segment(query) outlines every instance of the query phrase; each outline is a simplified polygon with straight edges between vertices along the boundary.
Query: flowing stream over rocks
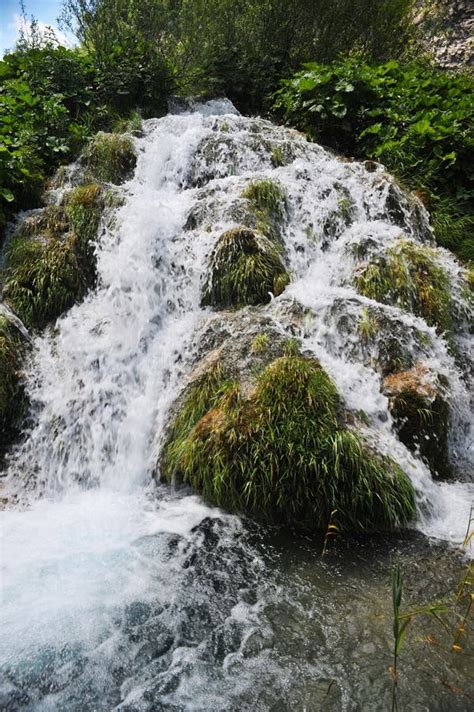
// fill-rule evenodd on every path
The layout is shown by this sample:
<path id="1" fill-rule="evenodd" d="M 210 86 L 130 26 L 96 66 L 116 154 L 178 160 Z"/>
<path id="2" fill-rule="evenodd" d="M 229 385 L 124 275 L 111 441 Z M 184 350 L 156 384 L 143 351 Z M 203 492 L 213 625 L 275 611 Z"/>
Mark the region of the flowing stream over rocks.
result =
<path id="1" fill-rule="evenodd" d="M 133 178 L 122 187 L 124 203 L 104 216 L 97 244 L 99 286 L 36 340 L 26 376 L 32 407 L 28 434 L 10 453 L 2 494 L 10 503 L 1 513 L 2 619 L 0 708 L 7 710 L 121 710 L 129 712 L 160 710 L 387 710 L 390 701 L 391 603 L 388 576 L 396 553 L 407 570 L 407 600 L 418 604 L 453 591 L 464 565 L 454 549 L 463 541 L 471 507 L 474 446 L 470 394 L 468 311 L 462 284 L 462 269 L 448 252 L 434 247 L 438 264 L 447 271 L 458 325 L 450 342 L 423 320 L 395 306 L 383 305 L 357 293 L 351 280 L 360 263 L 360 251 L 382 256 L 399 237 L 425 245 L 433 243 L 427 214 L 417 200 L 405 196 L 379 165 L 345 162 L 291 130 L 237 114 L 229 102 L 215 100 L 191 112 L 145 121 L 143 137 L 135 138 L 139 161 Z M 397 461 L 417 488 L 418 518 L 411 533 L 355 541 L 342 538 L 322 560 L 323 537 L 292 536 L 213 508 L 185 489 L 173 491 L 152 479 L 168 412 L 201 354 L 202 338 L 213 312 L 199 307 L 209 256 L 220 234 L 248 219 L 242 193 L 249 181 L 270 177 L 281 185 L 286 195 L 280 234 L 291 283 L 265 306 L 244 310 L 268 318 L 279 332 L 300 339 L 303 350 L 316 356 L 337 385 L 347 409 L 363 414 L 360 426 L 371 443 Z M 426 464 L 397 438 L 377 363 L 387 330 L 411 358 L 444 377 L 450 410 L 449 448 L 456 479 L 446 482 L 434 481 Z M 406 676 L 400 680 L 401 710 L 466 710 L 469 698 L 450 689 L 462 687 L 469 666 L 461 656 L 454 661 L 438 654 L 433 673 L 427 648 L 417 637 L 403 653 Z M 388 327 L 367 347 L 357 327 L 372 308 Z"/>

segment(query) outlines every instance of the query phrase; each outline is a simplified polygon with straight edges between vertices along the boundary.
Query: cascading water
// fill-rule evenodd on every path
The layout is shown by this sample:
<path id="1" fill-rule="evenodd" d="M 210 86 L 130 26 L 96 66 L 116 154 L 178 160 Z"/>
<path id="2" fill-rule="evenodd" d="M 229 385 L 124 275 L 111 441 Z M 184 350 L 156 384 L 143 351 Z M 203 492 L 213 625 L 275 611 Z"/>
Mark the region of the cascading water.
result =
<path id="1" fill-rule="evenodd" d="M 295 544 L 298 561 L 274 535 L 207 506 L 193 494 L 153 485 L 151 479 L 167 414 L 197 354 L 195 336 L 210 314 L 199 307 L 209 254 L 222 232 L 240 221 L 243 189 L 251 179 L 273 176 L 285 189 L 288 207 L 282 236 L 292 281 L 283 294 L 261 308 L 283 332 L 292 332 L 291 304 L 301 304 L 307 316 L 297 335 L 334 379 L 349 409 L 365 411 L 366 436 L 398 461 L 417 487 L 419 507 L 418 529 L 430 536 L 460 544 L 465 533 L 473 492 L 470 482 L 435 483 L 425 464 L 396 438 L 379 374 L 371 366 L 356 334 L 339 323 L 342 308 L 346 324 L 357 324 L 371 300 L 357 294 L 350 281 L 357 262 L 352 247 L 369 239 L 373 250 L 383 252 L 401 233 L 414 242 L 432 240 L 422 207 L 402 202 L 395 216 L 389 198 L 394 188 L 379 166 L 370 172 L 360 164 L 343 162 L 296 133 L 261 120 L 239 117 L 228 102 L 211 102 L 194 112 L 145 122 L 143 138 L 137 139 L 138 162 L 134 177 L 123 188 L 125 203 L 104 221 L 97 248 L 99 287 L 58 321 L 55 329 L 36 339 L 27 378 L 33 420 L 27 439 L 11 453 L 5 490 L 16 505 L 2 512 L 2 628 L 0 706 L 10 710 L 203 710 L 374 709 L 390 687 L 372 657 L 388 645 L 385 629 L 371 623 L 372 638 L 362 635 L 371 610 L 387 615 L 380 564 L 368 564 L 364 552 L 354 568 L 310 562 L 314 553 L 303 543 Z M 415 332 L 424 336 L 423 360 L 448 380 L 451 411 L 451 451 L 467 473 L 472 464 L 473 447 L 467 374 L 459 366 L 469 347 L 467 331 L 460 331 L 457 362 L 444 339 L 421 319 L 395 307 L 378 305 L 408 336 Z M 447 252 L 437 249 L 437 258 L 450 275 L 453 296 L 464 319 L 459 266 Z M 347 592 L 355 603 L 354 622 L 344 631 L 337 624 L 347 610 Z M 412 688 L 413 699 L 429 700 L 430 688 L 417 679 Z M 348 669 L 346 657 L 356 635 L 361 647 Z M 286 156 L 285 166 L 273 167 L 275 147 Z M 420 561 L 430 557 L 424 543 Z"/>

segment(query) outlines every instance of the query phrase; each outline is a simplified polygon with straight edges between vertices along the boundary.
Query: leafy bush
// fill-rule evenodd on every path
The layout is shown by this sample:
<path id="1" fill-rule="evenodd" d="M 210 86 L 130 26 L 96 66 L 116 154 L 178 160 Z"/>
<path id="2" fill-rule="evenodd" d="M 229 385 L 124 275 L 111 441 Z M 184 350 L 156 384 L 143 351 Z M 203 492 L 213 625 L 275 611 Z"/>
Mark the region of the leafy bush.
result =
<path id="1" fill-rule="evenodd" d="M 359 157 L 370 157 L 380 161 L 411 187 L 416 189 L 434 213 L 433 222 L 439 242 L 453 249 L 464 259 L 474 259 L 474 222 L 470 213 L 470 201 L 473 195 L 471 159 L 474 143 L 474 94 L 472 77 L 466 74 L 452 74 L 419 62 L 406 65 L 393 61 L 378 65 L 370 65 L 358 58 L 351 58 L 329 65 L 309 64 L 291 79 L 284 82 L 281 90 L 276 95 L 275 107 L 289 122 L 308 133 L 310 137 L 347 154 Z"/>

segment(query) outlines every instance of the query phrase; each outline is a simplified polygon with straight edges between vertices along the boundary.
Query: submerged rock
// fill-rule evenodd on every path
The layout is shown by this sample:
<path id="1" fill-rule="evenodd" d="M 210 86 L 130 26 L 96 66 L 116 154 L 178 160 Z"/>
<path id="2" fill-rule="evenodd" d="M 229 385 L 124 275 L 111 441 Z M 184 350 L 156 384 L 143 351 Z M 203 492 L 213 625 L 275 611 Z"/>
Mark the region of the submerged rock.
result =
<path id="1" fill-rule="evenodd" d="M 283 264 L 278 250 L 270 240 L 256 231 L 243 227 L 238 227 L 227 231 L 221 236 L 210 258 L 209 274 L 204 289 L 202 300 L 202 306 L 213 306 L 218 308 L 235 307 L 268 303 L 272 294 L 277 297 L 289 283 L 289 276 Z"/>
<path id="2" fill-rule="evenodd" d="M 442 377 L 434 373 L 420 362 L 411 369 L 387 376 L 383 382 L 383 392 L 389 399 L 389 405 L 400 440 L 411 450 L 418 452 L 434 474 L 444 478 L 453 474 L 449 461 L 449 451 L 448 440 L 450 413 L 445 391 L 447 385 Z"/>

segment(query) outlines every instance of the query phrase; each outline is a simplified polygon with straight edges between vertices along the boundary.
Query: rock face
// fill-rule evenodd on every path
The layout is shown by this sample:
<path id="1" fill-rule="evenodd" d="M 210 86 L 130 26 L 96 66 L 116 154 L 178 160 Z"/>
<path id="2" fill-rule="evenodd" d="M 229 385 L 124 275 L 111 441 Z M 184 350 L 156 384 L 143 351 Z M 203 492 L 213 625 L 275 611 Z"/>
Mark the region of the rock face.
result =
<path id="1" fill-rule="evenodd" d="M 431 53 L 438 64 L 450 69 L 462 67 L 472 67 L 474 63 L 474 5 L 468 0 L 431 0 L 420 2 L 415 21 L 420 27 L 425 39 L 426 48 Z"/>
<path id="2" fill-rule="evenodd" d="M 163 447 L 160 468 L 163 477 L 189 483 L 209 501 L 233 511 L 246 512 L 269 521 L 305 529 L 324 529 L 331 519 L 347 530 L 392 529 L 409 521 L 414 513 L 414 492 L 409 480 L 393 461 L 376 453 L 359 433 L 349 428 L 336 387 L 316 359 L 301 354 L 297 341 L 289 339 L 257 311 L 246 311 L 237 316 L 225 315 L 211 320 L 201 336 L 200 361 L 175 406 Z"/>
<path id="3" fill-rule="evenodd" d="M 433 473 L 441 477 L 448 477 L 452 473 L 448 456 L 449 451 L 448 438 L 450 412 L 445 392 L 446 384 L 443 379 L 421 363 L 410 369 L 387 376 L 383 382 L 383 392 L 388 396 L 391 411 L 400 440 L 412 451 L 418 451 Z"/>

